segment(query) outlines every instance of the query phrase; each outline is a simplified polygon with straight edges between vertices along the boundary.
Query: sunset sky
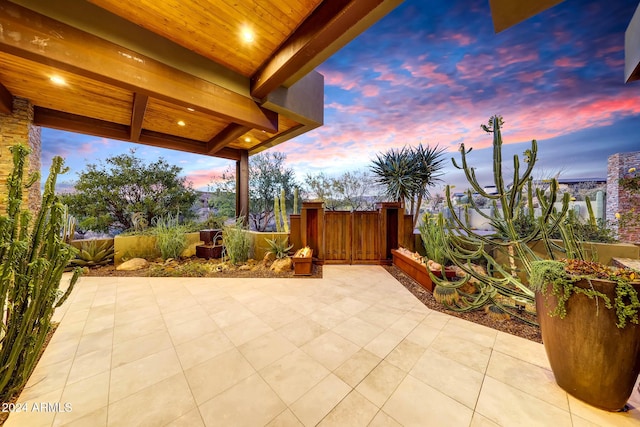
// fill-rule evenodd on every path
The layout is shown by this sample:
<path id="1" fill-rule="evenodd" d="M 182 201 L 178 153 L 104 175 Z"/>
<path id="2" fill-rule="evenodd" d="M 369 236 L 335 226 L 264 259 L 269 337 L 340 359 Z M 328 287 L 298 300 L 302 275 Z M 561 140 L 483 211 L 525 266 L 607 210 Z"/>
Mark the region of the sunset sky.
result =
<path id="1" fill-rule="evenodd" d="M 287 154 L 287 164 L 294 169 L 300 181 L 308 173 L 324 172 L 330 175 L 368 167 L 376 153 L 404 145 L 437 144 L 448 149 L 447 157 L 459 157 L 457 150 L 461 142 L 474 149 L 469 158 L 484 186 L 491 184 L 491 137 L 479 128 L 492 114 L 501 114 L 505 122 L 503 133 L 507 158 L 528 148 L 531 139 L 538 139 L 540 174 L 561 173 L 561 178 L 606 177 L 607 157 L 612 154 L 640 150 L 640 82 L 624 84 L 624 32 L 640 0 L 569 0 L 499 34 L 494 34 L 487 0 L 406 0 L 403 4 L 325 62 L 317 70 L 325 76 L 325 126 L 273 148 Z M 47 173 L 52 155 L 63 155 L 72 171 L 60 181 L 72 182 L 87 162 L 95 162 L 137 147 L 137 153 L 150 161 L 162 157 L 179 166 L 195 188 L 205 190 L 212 179 L 229 165 L 228 161 L 47 129 L 43 129 L 43 175 Z M 464 176 L 447 162 L 445 182 L 465 188 Z"/>

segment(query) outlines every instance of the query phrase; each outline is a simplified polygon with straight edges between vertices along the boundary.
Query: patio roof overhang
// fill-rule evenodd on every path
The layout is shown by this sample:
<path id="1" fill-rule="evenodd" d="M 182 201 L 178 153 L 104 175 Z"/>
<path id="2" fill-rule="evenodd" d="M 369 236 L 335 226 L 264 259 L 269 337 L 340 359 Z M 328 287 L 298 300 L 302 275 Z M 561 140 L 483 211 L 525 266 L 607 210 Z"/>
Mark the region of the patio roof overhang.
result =
<path id="1" fill-rule="evenodd" d="M 625 80 L 627 83 L 640 80 L 640 2 L 635 12 L 625 33 Z"/>
<path id="2" fill-rule="evenodd" d="M 261 151 L 321 125 L 323 121 L 324 82 L 322 76 L 311 70 L 399 4 L 403 0 L 266 0 L 259 2 L 248 0 L 227 1 L 199 0 L 105 0 L 44 2 L 36 0 L 0 0 L 0 114 L 12 112 L 12 97 L 28 98 L 34 106 L 34 123 L 41 126 L 236 160 Z M 64 84 L 56 84 L 56 78 L 64 80 Z"/>

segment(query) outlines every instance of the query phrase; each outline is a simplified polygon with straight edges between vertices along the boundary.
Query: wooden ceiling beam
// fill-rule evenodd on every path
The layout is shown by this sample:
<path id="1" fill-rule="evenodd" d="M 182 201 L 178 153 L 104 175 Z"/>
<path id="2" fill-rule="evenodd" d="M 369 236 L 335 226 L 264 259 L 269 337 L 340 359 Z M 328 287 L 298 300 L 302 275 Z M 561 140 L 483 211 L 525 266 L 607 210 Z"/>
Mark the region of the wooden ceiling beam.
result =
<path id="1" fill-rule="evenodd" d="M 187 73 L 88 33 L 52 19 L 10 2 L 0 1 L 0 20 L 5 37 L 0 37 L 0 51 L 54 67 L 128 90 L 157 98 L 188 108 L 194 108 L 244 126 L 272 132 L 277 131 L 278 115 L 261 107 L 252 99 Z M 20 37 L 9 37 L 8 34 L 16 34 Z"/>
<path id="2" fill-rule="evenodd" d="M 34 124 L 40 126 L 112 139 L 130 142 L 130 126 L 114 123 L 49 109 L 41 107 L 34 107 Z M 142 131 L 137 142 L 146 145 L 199 154 L 208 155 L 206 143 L 156 132 Z M 216 152 L 214 157 L 236 160 L 240 160 L 240 151 L 226 147 Z"/>
<path id="3" fill-rule="evenodd" d="M 9 90 L 4 86 L 0 82 L 0 114 L 12 114 L 13 108 L 13 96 Z"/>
<path id="4" fill-rule="evenodd" d="M 131 119 L 130 135 L 129 137 L 132 142 L 138 142 L 142 129 L 142 125 L 144 117 L 148 103 L 149 97 L 146 95 L 139 93 L 135 93 L 134 98 L 132 110 Z"/>
<path id="5" fill-rule="evenodd" d="M 543 11 L 560 3 L 565 0 L 538 0 L 534 1 L 528 0 L 489 0 L 494 28 L 496 34 L 515 25 Z"/>
<path id="6" fill-rule="evenodd" d="M 239 125 L 235 124 L 230 124 L 217 135 L 208 142 L 207 145 L 208 154 L 213 155 L 219 151 L 231 142 L 235 140 L 252 129 Z"/>
<path id="7" fill-rule="evenodd" d="M 311 15 L 251 79 L 251 95 L 256 98 L 261 99 L 280 86 L 303 67 L 336 42 L 353 27 L 383 4 L 386 0 L 326 0 L 321 3 Z"/>

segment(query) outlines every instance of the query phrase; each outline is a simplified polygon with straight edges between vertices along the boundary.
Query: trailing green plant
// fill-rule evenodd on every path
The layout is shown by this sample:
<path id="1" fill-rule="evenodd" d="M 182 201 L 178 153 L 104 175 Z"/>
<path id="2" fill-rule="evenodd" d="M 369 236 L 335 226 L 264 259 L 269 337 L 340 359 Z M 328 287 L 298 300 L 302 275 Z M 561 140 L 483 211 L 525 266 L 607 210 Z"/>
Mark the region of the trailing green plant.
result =
<path id="1" fill-rule="evenodd" d="M 156 245 L 164 260 L 171 258 L 179 258 L 188 245 L 187 240 L 185 227 L 180 224 L 179 219 L 179 212 L 174 217 L 170 214 L 162 216 L 156 218 L 152 234 L 156 237 Z"/>
<path id="2" fill-rule="evenodd" d="M 557 305 L 550 310 L 549 315 L 564 318 L 567 314 L 566 304 L 573 294 L 581 294 L 597 301 L 601 299 L 607 309 L 615 309 L 618 320 L 617 327 L 624 328 L 628 322 L 638 324 L 638 312 L 640 308 L 640 303 L 637 290 L 630 283 L 639 281 L 640 275 L 635 271 L 628 269 L 613 268 L 594 262 L 579 260 L 558 261 L 552 260 L 533 261 L 530 282 L 531 289 L 544 294 L 548 293 L 548 285 L 552 295 L 556 297 Z M 616 296 L 613 302 L 607 295 L 592 288 L 585 289 L 574 284 L 584 279 L 588 281 L 594 279 L 607 280 L 615 282 L 615 290 Z"/>
<path id="3" fill-rule="evenodd" d="M 105 240 L 99 244 L 97 240 L 82 241 L 80 249 L 75 258 L 71 260 L 70 266 L 87 267 L 100 266 L 109 264 L 113 262 L 115 253 L 114 248 L 114 242 L 111 238 L 110 240 Z"/>
<path id="4" fill-rule="evenodd" d="M 241 218 L 237 218 L 233 224 L 224 226 L 222 234 L 224 245 L 224 253 L 229 259 L 231 263 L 236 264 L 246 262 L 249 256 L 249 252 L 251 247 L 251 236 L 247 233 L 248 229 Z"/>
<path id="5" fill-rule="evenodd" d="M 289 251 L 293 248 L 293 244 L 287 246 L 288 242 L 288 238 L 280 239 L 275 238 L 273 239 L 268 239 L 266 238 L 264 239 L 270 247 L 266 248 L 267 253 L 273 253 L 276 259 L 280 259 L 285 258 L 289 255 Z"/>
<path id="6" fill-rule="evenodd" d="M 25 161 L 29 153 L 29 149 L 18 145 L 10 148 L 13 158 L 13 169 L 7 180 L 8 204 L 5 216 L 0 214 L 0 310 L 2 322 L 0 337 L 0 401 L 9 402 L 12 395 L 24 386 L 37 361 L 51 327 L 51 318 L 55 310 L 69 297 L 80 274 L 80 269 L 75 269 L 66 292 L 60 291 L 60 283 L 65 267 L 75 255 L 76 249 L 65 243 L 61 232 L 64 226 L 64 207 L 55 194 L 55 186 L 58 174 L 66 172 L 63 159 L 57 156 L 53 158 L 49 176 L 46 181 L 40 209 L 34 218 L 31 212 L 22 209 L 23 197 L 23 188 L 27 188 L 37 182 L 37 174 L 24 178 Z"/>

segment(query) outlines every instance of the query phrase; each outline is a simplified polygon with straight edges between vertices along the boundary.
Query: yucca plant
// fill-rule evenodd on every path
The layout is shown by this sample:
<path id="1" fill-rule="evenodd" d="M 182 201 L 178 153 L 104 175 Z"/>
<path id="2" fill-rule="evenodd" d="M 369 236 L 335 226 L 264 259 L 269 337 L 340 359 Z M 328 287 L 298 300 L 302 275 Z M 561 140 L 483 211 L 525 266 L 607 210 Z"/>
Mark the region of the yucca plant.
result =
<path id="1" fill-rule="evenodd" d="M 115 252 L 114 249 L 114 244 L 113 240 L 105 240 L 100 244 L 95 240 L 90 240 L 81 243 L 81 247 L 75 258 L 70 263 L 71 266 L 87 267 L 106 265 L 113 262 Z"/>
<path id="2" fill-rule="evenodd" d="M 64 242 L 62 236 L 64 207 L 55 194 L 55 185 L 58 174 L 66 172 L 61 157 L 53 157 L 49 176 L 46 182 L 40 210 L 33 219 L 31 212 L 22 209 L 23 197 L 23 188 L 27 188 L 37 182 L 37 175 L 24 179 L 24 164 L 29 152 L 27 148 L 18 145 L 11 148 L 13 159 L 13 169 L 8 178 L 8 204 L 6 215 L 0 215 L 0 310 L 2 322 L 0 336 L 0 400 L 7 403 L 12 395 L 24 386 L 37 361 L 51 327 L 51 318 L 56 307 L 60 306 L 69 296 L 80 274 L 80 268 L 74 271 L 68 289 L 63 293 L 59 288 L 64 269 L 75 255 L 77 250 Z"/>

